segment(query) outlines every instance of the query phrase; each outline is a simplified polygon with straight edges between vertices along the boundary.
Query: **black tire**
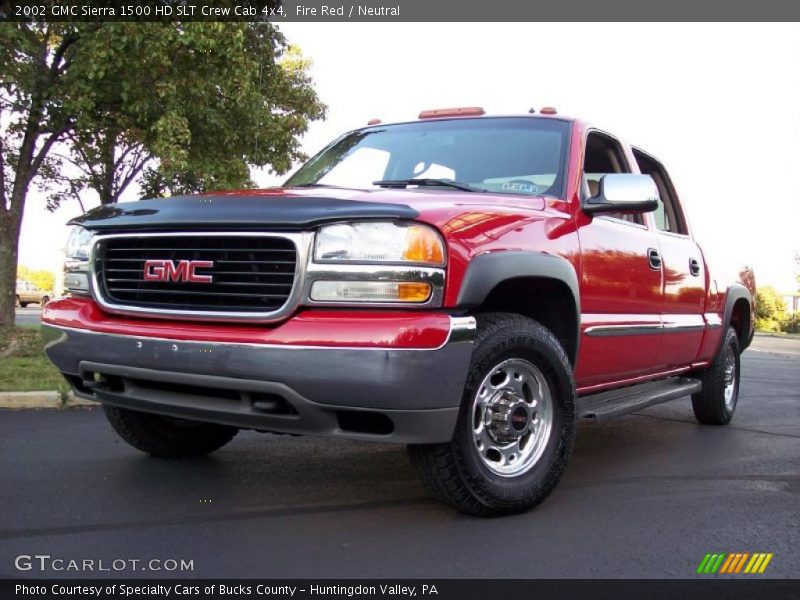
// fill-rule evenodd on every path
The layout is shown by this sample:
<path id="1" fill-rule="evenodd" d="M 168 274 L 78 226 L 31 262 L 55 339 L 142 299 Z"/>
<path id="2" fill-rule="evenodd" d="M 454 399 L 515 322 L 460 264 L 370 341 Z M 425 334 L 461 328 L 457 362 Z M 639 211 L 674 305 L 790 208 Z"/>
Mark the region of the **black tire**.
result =
<path id="1" fill-rule="evenodd" d="M 570 363 L 561 345 L 549 330 L 534 320 L 514 314 L 500 313 L 485 313 L 477 316 L 478 330 L 458 421 L 452 441 L 447 443 L 408 446 L 411 461 L 434 496 L 464 513 L 487 517 L 498 516 L 526 511 L 544 500 L 554 488 L 562 475 L 573 448 L 576 428 L 575 404 L 576 394 Z M 552 424 L 540 455 L 525 472 L 512 476 L 500 476 L 488 467 L 478 448 L 472 431 L 478 422 L 473 405 L 482 385 L 498 365 L 512 359 L 521 359 L 536 367 L 548 384 L 551 400 Z"/>
<path id="2" fill-rule="evenodd" d="M 236 435 L 238 429 L 230 426 L 179 419 L 104 405 L 106 417 L 114 429 L 128 444 L 144 452 L 160 458 L 176 458 L 204 456 L 222 447 Z"/>
<path id="3" fill-rule="evenodd" d="M 27 308 L 28 304 L 29 304 L 28 302 L 24 302 L 20 301 L 19 304 L 20 307 L 23 308 Z"/>
<path id="4" fill-rule="evenodd" d="M 734 414 L 738 399 L 740 371 L 740 346 L 736 332 L 732 327 L 728 327 L 724 335 L 718 353 L 710 367 L 703 371 L 695 374 L 702 382 L 703 386 L 700 392 L 692 395 L 692 406 L 696 418 L 700 423 L 714 425 L 724 425 L 730 422 Z M 726 401 L 726 388 L 731 381 L 730 377 L 727 372 L 732 360 L 734 367 L 732 379 L 733 386 L 731 399 Z"/>

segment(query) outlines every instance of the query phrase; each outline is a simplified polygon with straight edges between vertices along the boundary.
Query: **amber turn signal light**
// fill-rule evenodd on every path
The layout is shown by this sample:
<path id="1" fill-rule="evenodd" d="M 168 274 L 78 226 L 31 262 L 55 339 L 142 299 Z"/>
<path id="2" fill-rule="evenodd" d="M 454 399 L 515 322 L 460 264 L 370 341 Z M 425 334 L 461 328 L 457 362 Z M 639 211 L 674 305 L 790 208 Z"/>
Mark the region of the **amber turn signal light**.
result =
<path id="1" fill-rule="evenodd" d="M 404 302 L 424 302 L 428 300 L 431 294 L 431 287 L 429 283 L 411 282 L 401 282 L 397 284 L 398 300 Z"/>
<path id="2" fill-rule="evenodd" d="M 435 231 L 428 227 L 416 226 L 412 226 L 408 228 L 406 238 L 406 245 L 403 256 L 406 261 L 436 265 L 444 265 L 444 252 L 443 243 Z"/>

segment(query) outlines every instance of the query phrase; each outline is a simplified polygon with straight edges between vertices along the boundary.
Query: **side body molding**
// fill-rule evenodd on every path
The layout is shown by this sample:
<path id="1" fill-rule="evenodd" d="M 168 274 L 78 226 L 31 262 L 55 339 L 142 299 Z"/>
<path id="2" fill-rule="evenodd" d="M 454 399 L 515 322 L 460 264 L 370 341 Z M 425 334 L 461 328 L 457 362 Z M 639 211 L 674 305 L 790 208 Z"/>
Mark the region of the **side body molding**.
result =
<path id="1" fill-rule="evenodd" d="M 505 281 L 521 278 L 535 278 L 555 280 L 566 285 L 571 292 L 575 313 L 577 326 L 573 334 L 575 354 L 573 361 L 577 358 L 579 345 L 581 308 L 578 276 L 572 264 L 564 257 L 532 251 L 498 251 L 479 255 L 470 261 L 463 279 L 457 302 L 459 307 L 473 307 L 481 305 L 495 287 Z"/>

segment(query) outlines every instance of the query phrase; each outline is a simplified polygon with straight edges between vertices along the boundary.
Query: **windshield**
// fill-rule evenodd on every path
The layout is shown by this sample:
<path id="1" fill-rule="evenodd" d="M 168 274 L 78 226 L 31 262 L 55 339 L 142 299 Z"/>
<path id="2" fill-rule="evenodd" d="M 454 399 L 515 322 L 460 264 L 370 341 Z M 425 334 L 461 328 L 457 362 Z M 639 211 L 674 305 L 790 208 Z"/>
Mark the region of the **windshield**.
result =
<path id="1" fill-rule="evenodd" d="M 429 121 L 374 127 L 349 133 L 337 140 L 308 162 L 286 182 L 285 187 L 324 185 L 360 189 L 375 189 L 390 182 L 406 182 L 410 185 L 436 186 L 436 179 L 457 182 L 481 191 L 512 194 L 562 196 L 569 123 L 561 120 L 512 117 Z M 419 184 L 407 180 L 429 180 Z"/>

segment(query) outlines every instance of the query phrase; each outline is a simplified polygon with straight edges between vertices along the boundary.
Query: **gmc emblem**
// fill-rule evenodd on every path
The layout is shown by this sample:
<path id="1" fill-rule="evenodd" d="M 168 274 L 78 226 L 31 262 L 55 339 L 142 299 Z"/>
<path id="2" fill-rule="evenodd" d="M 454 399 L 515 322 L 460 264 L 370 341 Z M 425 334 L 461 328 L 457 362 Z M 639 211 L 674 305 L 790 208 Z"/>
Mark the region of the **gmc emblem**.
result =
<path id="1" fill-rule="evenodd" d="M 212 282 L 212 275 L 203 275 L 195 273 L 198 268 L 213 268 L 214 261 L 188 260 L 180 260 L 177 264 L 171 260 L 152 259 L 154 260 L 146 260 L 144 264 L 144 280 L 146 281 L 208 283 Z"/>

